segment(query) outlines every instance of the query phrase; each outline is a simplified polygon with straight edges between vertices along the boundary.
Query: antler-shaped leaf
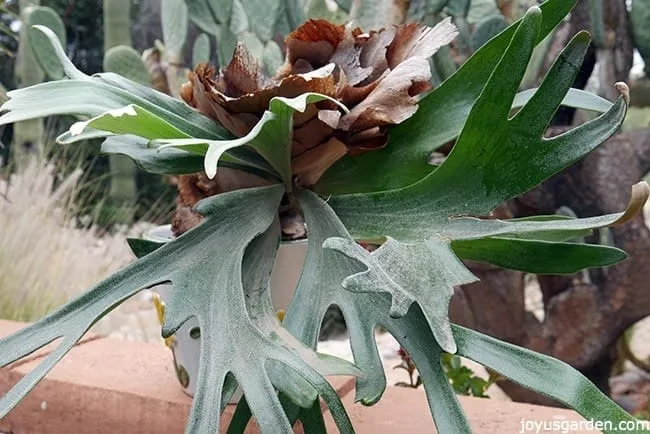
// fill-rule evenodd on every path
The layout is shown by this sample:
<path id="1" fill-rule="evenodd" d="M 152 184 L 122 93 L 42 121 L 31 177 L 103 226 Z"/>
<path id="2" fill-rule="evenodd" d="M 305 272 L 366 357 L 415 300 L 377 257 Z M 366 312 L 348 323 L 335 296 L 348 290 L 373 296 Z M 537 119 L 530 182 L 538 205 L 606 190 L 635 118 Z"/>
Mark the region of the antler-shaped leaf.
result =
<path id="1" fill-rule="evenodd" d="M 351 345 L 356 365 L 365 372 L 366 377 L 357 379 L 357 399 L 366 404 L 377 402 L 385 387 L 385 378 L 374 340 L 374 328 L 380 325 L 389 331 L 413 359 L 423 380 L 431 412 L 439 432 L 472 432 L 470 427 L 440 364 L 441 348 L 437 343 L 430 323 L 421 310 L 419 304 L 413 305 L 405 316 L 398 319 L 390 316 L 392 301 L 388 294 L 380 292 L 354 292 L 346 290 L 341 284 L 345 278 L 364 271 L 360 263 L 334 250 L 321 248 L 322 243 L 333 236 L 351 241 L 350 235 L 327 203 L 311 193 L 303 192 L 299 198 L 310 231 L 308 252 L 304 270 L 295 296 L 288 310 L 283 324 L 306 343 L 315 345 L 321 321 L 328 306 L 335 304 L 340 308 L 349 326 Z M 614 421 L 635 421 L 573 368 L 547 356 L 540 355 L 452 325 L 453 336 L 458 343 L 458 354 L 477 360 L 517 381 L 573 407 L 584 417 L 597 419 L 605 413 Z M 554 375 L 561 367 L 562 381 L 547 383 L 544 379 Z M 438 270 L 445 267 L 448 262 L 442 262 L 435 266 Z M 438 292 L 439 287 L 430 287 L 432 293 Z M 507 351 L 500 361 L 504 347 Z"/>
<path id="2" fill-rule="evenodd" d="M 348 276 L 364 271 L 363 265 L 334 250 L 321 248 L 326 239 L 334 237 L 350 239 L 348 232 L 328 205 L 313 193 L 302 191 L 299 197 L 309 231 L 308 251 L 304 269 L 297 290 L 283 322 L 286 328 L 308 345 L 316 346 L 319 328 L 327 308 L 334 303 L 341 309 L 348 325 L 355 364 L 364 371 L 365 377 L 357 379 L 356 398 L 366 404 L 372 404 L 379 400 L 386 386 L 386 380 L 374 338 L 374 327 L 381 325 L 393 333 L 408 350 L 417 362 L 423 377 L 431 410 L 441 432 L 469 432 L 469 426 L 456 400 L 455 393 L 447 381 L 438 359 L 441 351 L 427 324 L 413 332 L 425 335 L 427 344 L 420 347 L 409 346 L 410 332 L 404 333 L 399 328 L 400 323 L 406 325 L 406 318 L 393 318 L 388 314 L 392 304 L 390 295 L 380 292 L 364 293 L 347 291 L 340 284 Z M 420 308 L 413 306 L 409 312 Z"/>
<path id="3" fill-rule="evenodd" d="M 146 109 L 133 104 L 111 110 L 85 121 L 76 122 L 64 133 L 57 138 L 57 143 L 68 144 L 84 140 L 84 135 L 105 133 L 104 136 L 130 134 L 151 140 L 159 138 L 173 139 L 191 137 Z"/>
<path id="4" fill-rule="evenodd" d="M 342 432 L 351 432 L 350 421 L 335 391 L 321 375 L 333 375 L 338 374 L 361 375 L 360 371 L 347 362 L 330 356 L 315 353 L 281 327 L 271 303 L 270 292 L 270 277 L 280 236 L 279 224 L 277 219 L 264 233 L 250 243 L 244 252 L 237 249 L 237 242 L 229 243 L 229 252 L 216 254 L 203 247 L 202 260 L 194 256 L 182 273 L 198 280 L 199 284 L 186 284 L 182 291 L 173 292 L 165 311 L 163 335 L 171 335 L 190 316 L 198 318 L 201 334 L 201 358 L 194 404 L 187 431 L 192 432 L 212 429 L 219 425 L 220 410 L 234 392 L 234 387 L 225 385 L 230 374 L 240 383 L 260 426 L 271 431 L 281 426 L 285 428 L 289 426 L 273 388 L 280 390 L 294 402 L 306 408 L 310 408 L 319 394 L 325 399 Z M 131 248 L 140 256 L 159 248 L 160 244 L 139 240 L 130 240 Z M 215 286 L 219 291 L 208 292 L 201 282 Z M 245 240 L 235 233 L 233 239 L 243 243 L 239 249 L 246 246 Z M 185 282 L 190 280 L 171 276 L 171 280 Z M 217 240 L 213 239 L 204 241 L 208 244 Z"/>
<path id="5" fill-rule="evenodd" d="M 433 238 L 421 243 L 413 244 L 404 244 L 390 238 L 371 254 L 349 238 L 329 238 L 322 247 L 336 250 L 364 264 L 369 269 L 345 278 L 342 283 L 345 289 L 358 292 L 385 292 L 391 294 L 392 302 L 389 314 L 394 318 L 401 318 L 407 314 L 413 303 L 417 303 L 427 319 L 429 326 L 442 349 L 450 353 L 455 353 L 456 349 L 448 316 L 449 303 L 454 292 L 454 286 L 471 283 L 478 280 L 460 261 L 454 254 L 448 243 L 437 238 Z"/>
<path id="6" fill-rule="evenodd" d="M 271 302 L 270 289 L 271 270 L 275 260 L 275 254 L 280 236 L 280 222 L 276 221 L 263 236 L 253 241 L 246 251 L 243 266 L 243 284 L 247 311 L 252 323 L 271 340 L 277 342 L 289 351 L 298 355 L 307 366 L 314 366 L 321 375 L 347 374 L 361 376 L 362 372 L 345 361 L 329 356 L 316 353 L 302 343 L 281 326 Z M 297 371 L 304 377 L 298 376 L 291 372 L 297 367 L 282 362 L 276 357 L 269 361 L 267 368 L 273 384 L 295 403 L 300 403 L 306 409 L 319 404 L 318 393 L 325 399 L 335 420 L 343 432 L 352 431 L 346 412 L 333 388 L 321 377 L 311 374 L 303 369 Z"/>
<path id="7" fill-rule="evenodd" d="M 158 134 L 158 138 L 200 137 L 206 140 L 226 140 L 233 137 L 230 133 L 210 119 L 179 100 L 145 86 L 133 82 L 116 74 L 108 73 L 87 76 L 77 69 L 66 56 L 56 35 L 50 30 L 41 26 L 34 27 L 46 35 L 66 74 L 70 79 L 49 82 L 8 92 L 9 99 L 0 108 L 0 125 L 47 116 L 67 114 L 93 118 L 87 124 L 76 125 L 81 132 L 75 136 L 67 132 L 58 138 L 61 143 L 70 143 L 79 140 L 125 134 L 125 127 L 115 126 L 116 121 L 131 120 L 130 125 L 137 124 L 133 132 L 148 137 Z M 108 152 L 124 153 L 135 159 L 137 163 L 145 167 L 154 167 L 158 173 L 185 173 L 184 164 L 175 165 L 169 160 L 173 157 L 167 151 L 157 155 L 143 150 L 141 146 L 134 146 L 134 140 L 109 137 L 109 142 L 105 147 Z M 268 177 L 272 177 L 272 173 L 267 164 L 261 164 L 255 158 L 237 150 L 233 150 L 222 157 L 224 165 L 229 165 Z M 137 114 L 129 118 L 111 116 L 107 113 L 124 110 L 128 106 Z M 100 126 L 108 129 L 101 131 Z M 200 155 L 206 155 L 203 149 Z"/>
<path id="8" fill-rule="evenodd" d="M 610 266 L 628 258 L 624 251 L 615 247 L 564 242 L 555 242 L 499 237 L 490 237 L 472 240 L 460 240 L 452 242 L 452 247 L 455 254 L 463 259 L 489 263 L 500 267 L 538 274 L 574 274 L 586 268 Z"/>
<path id="9" fill-rule="evenodd" d="M 419 103 L 418 112 L 412 118 L 391 130 L 388 145 L 383 149 L 341 159 L 325 173 L 316 187 L 322 194 L 337 194 L 381 191 L 405 187 L 419 181 L 435 168 L 426 163 L 431 152 L 458 136 L 467 120 L 469 113 L 490 77 L 493 70 L 510 44 L 516 30 L 523 20 L 519 20 L 472 55 L 453 75 Z M 566 16 L 576 4 L 576 0 L 549 0 L 540 5 L 543 17 L 540 30 L 535 39 L 535 44 L 541 42 Z M 602 103 L 593 105 L 600 108 Z M 521 65 L 525 68 L 528 62 Z M 598 102 L 591 99 L 592 104 Z"/>
<path id="10" fill-rule="evenodd" d="M 18 382 L 16 386 L 0 399 L 0 416 L 3 416 L 20 401 L 73 346 L 94 323 L 117 305 L 142 289 L 170 280 L 172 273 L 182 265 L 178 257 L 186 248 L 187 242 L 199 232 L 207 232 L 212 225 L 204 223 L 196 230 L 156 251 L 151 255 L 126 267 L 85 293 L 44 318 L 12 335 L 0 340 L 0 366 L 4 367 L 59 338 L 64 338 L 57 348 L 40 365 Z M 242 191 L 235 194 L 222 195 L 203 204 L 202 210 L 206 212 L 210 210 L 210 203 L 216 207 L 220 204 L 225 207 L 241 206 Z M 254 235 L 265 229 L 263 216 L 258 223 L 250 216 L 245 220 L 250 225 Z M 248 192 L 250 199 L 259 199 L 264 194 L 268 195 L 268 188 Z M 281 195 L 281 188 L 271 187 L 277 190 L 276 196 Z"/>
<path id="11" fill-rule="evenodd" d="M 205 171 L 209 178 L 216 176 L 217 164 L 223 153 L 231 149 L 245 145 L 249 145 L 259 152 L 283 179 L 287 185 L 291 186 L 291 148 L 293 133 L 293 112 L 305 112 L 307 105 L 320 101 L 328 100 L 334 103 L 347 112 L 347 108 L 332 98 L 321 94 L 308 92 L 293 98 L 277 97 L 272 98 L 269 103 L 269 109 L 265 111 L 262 117 L 246 136 L 229 140 L 209 140 L 198 138 L 167 140 L 163 137 L 153 142 L 163 148 L 172 146 L 185 148 L 190 147 L 194 148 L 199 147 L 198 152 L 206 145 L 208 146 L 205 156 Z"/>
<path id="12" fill-rule="evenodd" d="M 153 148 L 148 145 L 149 141 L 140 137 L 128 135 L 107 137 L 101 145 L 101 152 L 119 154 L 125 155 L 129 157 L 147 172 L 163 174 L 184 174 L 202 172 L 204 165 L 204 156 L 196 154 L 177 148 L 159 149 Z"/>
<path id="13" fill-rule="evenodd" d="M 188 428 L 188 432 L 203 432 L 219 426 L 222 390 L 227 374 L 232 373 L 244 391 L 247 400 L 263 432 L 291 432 L 290 425 L 275 394 L 274 383 L 288 384 L 292 388 L 280 389 L 290 396 L 298 395 L 298 403 L 315 389 L 323 395 L 334 409 L 342 409 L 335 392 L 320 374 L 329 375 L 336 373 L 356 374 L 356 369 L 346 362 L 317 354 L 302 345 L 279 326 L 269 300 L 268 283 L 279 236 L 279 229 L 275 224 L 273 230 L 268 231 L 248 248 L 242 271 L 242 258 L 246 244 L 241 232 L 250 233 L 250 229 L 235 230 L 231 225 L 228 249 L 215 252 L 214 248 L 225 242 L 222 233 L 218 239 L 202 234 L 204 241 L 194 239 L 194 252 L 183 273 L 188 273 L 173 292 L 167 306 L 163 328 L 163 336 L 172 335 L 189 317 L 196 317 L 201 331 L 201 357 L 196 391 Z M 291 379 L 286 382 L 274 381 L 268 365 L 273 360 L 288 368 L 282 371 Z M 293 390 L 306 382 L 309 387 L 306 391 Z M 247 287 L 242 289 L 242 278 Z M 210 286 L 218 290 L 209 291 Z"/>
<path id="14" fill-rule="evenodd" d="M 277 398 L 273 384 L 278 384 L 280 390 L 299 404 L 311 406 L 317 391 L 326 399 L 341 426 L 342 431 L 349 432 L 349 422 L 335 392 L 321 375 L 344 374 L 355 375 L 360 372 L 350 363 L 331 357 L 319 355 L 303 345 L 280 327 L 269 301 L 268 282 L 279 238 L 277 211 L 284 190 L 283 186 L 275 186 L 241 190 L 212 197 L 198 204 L 196 210 L 206 217 L 202 224 L 133 263 L 44 319 L 0 341 L 0 366 L 5 366 L 62 336 L 63 341 L 41 364 L 26 376 L 0 400 L 0 415 L 5 416 L 65 354 L 96 321 L 121 302 L 141 289 L 165 282 L 172 282 L 172 293 L 166 312 L 163 334 L 168 337 L 190 317 L 197 317 L 201 328 L 202 343 L 199 380 L 188 431 L 199 432 L 218 427 L 223 395 L 232 393 L 234 385 L 223 386 L 232 373 L 242 386 L 259 424 L 265 431 L 276 432 L 279 426 L 289 433 L 290 426 Z M 279 368 L 269 368 L 270 362 L 279 364 Z M 264 235 L 248 246 L 263 231 Z M 277 379 L 279 372 L 284 378 Z"/>
<path id="15" fill-rule="evenodd" d="M 180 174 L 201 172 L 204 168 L 205 152 L 195 153 L 182 149 L 173 147 L 165 148 L 154 148 L 149 146 L 149 140 L 137 136 L 127 135 L 121 135 L 107 137 L 101 145 L 101 152 L 126 155 L 146 171 L 154 173 L 167 174 Z M 245 171 L 275 182 L 281 181 L 267 162 L 252 149 L 240 148 L 232 150 L 220 160 L 220 165 Z"/>
<path id="16" fill-rule="evenodd" d="M 66 114 L 90 117 L 98 116 L 110 110 L 120 109 L 131 104 L 137 105 L 169 123 L 189 136 L 213 139 L 224 139 L 232 137 L 229 133 L 209 118 L 201 114 L 179 100 L 145 86 L 135 83 L 116 74 L 108 73 L 87 76 L 77 69 L 66 56 L 56 35 L 46 27 L 35 26 L 47 36 L 69 79 L 49 82 L 8 92 L 9 100 L 0 107 L 0 112 L 8 111 L 0 117 L 0 125 L 29 119 Z"/>
<path id="17" fill-rule="evenodd" d="M 611 426 L 605 426 L 603 432 L 608 433 L 618 433 L 621 426 L 633 427 L 631 431 L 649 433 L 647 422 L 638 420 L 628 414 L 612 400 L 604 394 L 584 375 L 566 363 L 546 355 L 537 353 L 493 338 L 483 334 L 457 325 L 452 325 L 453 332 L 458 344 L 458 354 L 475 361 L 493 370 L 530 389 L 552 398 L 559 402 L 569 406 L 587 419 L 607 421 L 611 421 Z"/>
<path id="18" fill-rule="evenodd" d="M 573 81 L 589 43 L 588 33 L 582 32 L 575 36 L 559 56 L 536 93 L 514 118 L 509 118 L 511 104 L 527 65 L 539 33 L 541 14 L 539 8 L 531 8 L 525 16 L 479 98 L 473 107 L 456 145 L 449 156 L 441 166 L 416 184 L 402 189 L 376 193 L 335 196 L 329 202 L 347 227 L 355 237 L 370 238 L 387 235 L 403 240 L 417 240 L 439 232 L 458 240 L 454 233 L 460 224 L 450 217 L 461 215 L 485 215 L 502 202 L 525 192 L 587 154 L 616 132 L 626 114 L 627 98 L 625 93 L 607 113 L 592 121 L 559 136 L 547 140 L 542 136 L 560 102 Z"/>

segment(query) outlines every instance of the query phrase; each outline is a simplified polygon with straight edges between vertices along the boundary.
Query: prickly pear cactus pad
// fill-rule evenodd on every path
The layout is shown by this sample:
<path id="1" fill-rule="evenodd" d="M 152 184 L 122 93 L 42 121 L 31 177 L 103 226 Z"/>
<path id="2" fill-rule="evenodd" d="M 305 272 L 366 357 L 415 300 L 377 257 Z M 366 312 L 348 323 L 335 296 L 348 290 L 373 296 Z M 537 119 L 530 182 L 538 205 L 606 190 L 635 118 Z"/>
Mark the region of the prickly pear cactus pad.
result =
<path id="1" fill-rule="evenodd" d="M 88 138 L 104 138 L 103 151 L 127 155 L 147 171 L 195 177 L 218 192 L 193 204 L 194 226 L 166 244 L 131 240 L 139 259 L 41 320 L 0 341 L 0 366 L 5 366 L 58 339 L 56 349 L 0 399 L 0 418 L 10 412 L 101 317 L 140 290 L 165 282 L 173 285 L 161 332 L 167 338 L 192 316 L 199 320 L 201 345 L 200 370 L 187 432 L 218 432 L 223 409 L 239 384 L 245 395 L 232 418 L 229 432 L 242 432 L 252 416 L 264 433 L 289 433 L 299 419 L 307 433 L 326 432 L 319 399 L 325 401 L 341 433 L 354 432 L 346 410 L 324 376 L 355 375 L 357 400 L 368 406 L 380 400 L 387 384 L 373 333 L 378 325 L 390 332 L 413 359 L 424 385 L 432 417 L 440 433 L 464 433 L 472 431 L 439 360 L 443 354 L 454 353 L 474 360 L 517 382 L 575 409 L 588 420 L 635 421 L 576 370 L 553 358 L 507 344 L 449 322 L 448 309 L 454 286 L 477 280 L 462 260 L 478 261 L 527 272 L 559 274 L 612 265 L 625 259 L 625 252 L 609 246 L 574 242 L 594 229 L 624 223 L 640 211 L 650 193 L 645 182 L 632 186 L 628 208 L 618 213 L 581 219 L 558 215 L 506 220 L 485 217 L 501 203 L 529 190 L 579 160 L 618 131 L 625 116 L 630 96 L 624 83 L 617 84 L 621 96 L 613 102 L 570 88 L 591 40 L 587 32 L 578 33 L 561 52 L 538 89 L 517 93 L 534 49 L 567 15 L 576 1 L 548 0 L 483 44 L 466 63 L 438 87 L 432 90 L 429 57 L 456 37 L 456 29 L 447 19 L 433 27 L 411 24 L 370 32 L 315 19 L 298 26 L 286 39 L 286 58 L 274 75 L 265 74 L 281 52 L 271 46 L 263 64 L 241 44 L 233 45 L 233 58 L 220 70 L 202 63 L 192 70 L 178 100 L 113 73 L 84 76 L 66 57 L 54 32 L 40 26 L 68 79 L 11 91 L 1 109 L 0 124 L 66 113 L 84 117 L 57 139 L 67 146 Z M 298 287 L 281 323 L 270 303 L 270 277 L 287 209 L 304 219 L 309 248 Z M 314 352 L 324 313 L 334 304 L 340 308 L 348 325 L 354 364 Z M 557 137 L 544 137 L 552 116 L 561 104 L 599 111 L 598 117 Z M 247 19 L 255 12 L 232 0 L 220 11 L 222 23 L 236 13 Z M 451 140 L 456 142 L 450 154 L 435 166 L 428 163 L 430 153 Z M 195 18 L 215 1 L 188 1 L 187 15 Z M 272 40 L 268 26 L 254 29 L 264 53 Z M 226 187 L 225 176 L 233 170 L 247 177 L 240 185 Z M 360 247 L 359 240 L 379 245 L 373 252 Z M 200 25 L 205 32 L 215 31 L 205 19 Z"/>
<path id="2" fill-rule="evenodd" d="M 66 46 L 67 42 L 65 25 L 61 19 L 55 11 L 48 7 L 43 6 L 41 7 L 36 7 L 29 13 L 26 25 L 29 26 L 28 35 L 28 42 L 40 66 L 49 78 L 58 80 L 65 76 L 63 69 L 57 57 L 53 52 L 47 37 L 37 30 L 32 27 L 36 25 L 41 25 L 50 28 L 57 36 L 62 46 Z"/>

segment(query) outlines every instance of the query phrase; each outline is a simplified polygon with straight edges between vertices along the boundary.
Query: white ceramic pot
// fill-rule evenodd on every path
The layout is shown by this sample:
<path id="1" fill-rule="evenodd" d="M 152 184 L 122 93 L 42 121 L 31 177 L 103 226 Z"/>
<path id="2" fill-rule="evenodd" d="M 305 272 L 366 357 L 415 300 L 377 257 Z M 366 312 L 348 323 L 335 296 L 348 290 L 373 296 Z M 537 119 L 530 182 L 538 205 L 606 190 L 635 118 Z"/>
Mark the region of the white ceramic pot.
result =
<path id="1" fill-rule="evenodd" d="M 305 259 L 307 251 L 307 240 L 302 240 L 282 242 L 279 248 L 271 277 L 271 294 L 272 302 L 276 310 L 285 310 L 288 306 L 295 291 Z M 198 321 L 194 318 L 190 318 L 174 335 L 166 340 L 166 344 L 171 350 L 178 379 L 183 389 L 188 395 L 193 396 L 196 389 L 196 382 L 198 374 L 200 347 L 200 332 L 198 326 Z M 170 225 L 164 225 L 155 228 L 146 233 L 144 238 L 151 241 L 164 242 L 170 241 L 173 237 Z M 166 284 L 154 287 L 154 302 L 159 311 L 159 317 L 164 310 L 164 303 L 170 296 L 171 285 Z M 238 391 L 231 400 L 232 404 L 238 402 L 242 395 Z"/>

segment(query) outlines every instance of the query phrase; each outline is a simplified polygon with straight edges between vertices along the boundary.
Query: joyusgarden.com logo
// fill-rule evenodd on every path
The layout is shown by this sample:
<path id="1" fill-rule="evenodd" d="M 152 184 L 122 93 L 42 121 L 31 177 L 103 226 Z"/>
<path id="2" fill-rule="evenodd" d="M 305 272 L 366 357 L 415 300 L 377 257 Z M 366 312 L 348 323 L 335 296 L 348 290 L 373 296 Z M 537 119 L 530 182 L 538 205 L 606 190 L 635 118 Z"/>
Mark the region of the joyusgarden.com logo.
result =
<path id="1" fill-rule="evenodd" d="M 601 432 L 605 431 L 609 432 L 613 431 L 628 432 L 650 432 L 650 421 L 644 420 L 634 420 L 617 422 L 598 420 L 566 420 L 562 419 L 544 420 L 522 419 L 520 421 L 520 429 L 519 433 L 540 433 L 549 432 L 566 434 L 574 432 L 584 432 L 586 431 Z"/>

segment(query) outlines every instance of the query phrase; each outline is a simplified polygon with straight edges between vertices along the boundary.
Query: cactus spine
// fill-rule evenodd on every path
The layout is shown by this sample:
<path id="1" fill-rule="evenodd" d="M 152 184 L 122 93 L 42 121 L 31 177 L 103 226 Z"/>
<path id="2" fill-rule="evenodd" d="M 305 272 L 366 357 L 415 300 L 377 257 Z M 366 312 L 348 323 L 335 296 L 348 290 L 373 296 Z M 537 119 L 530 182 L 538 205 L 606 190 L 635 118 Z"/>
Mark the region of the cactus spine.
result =
<path id="1" fill-rule="evenodd" d="M 104 48 L 105 52 L 114 47 L 121 45 L 131 46 L 130 25 L 130 0 L 103 0 L 104 28 Z M 111 154 L 109 157 L 109 163 L 111 175 L 110 197 L 116 205 L 134 203 L 137 195 L 136 180 L 136 166 L 129 158 L 121 155 Z"/>

